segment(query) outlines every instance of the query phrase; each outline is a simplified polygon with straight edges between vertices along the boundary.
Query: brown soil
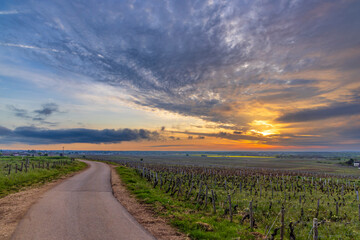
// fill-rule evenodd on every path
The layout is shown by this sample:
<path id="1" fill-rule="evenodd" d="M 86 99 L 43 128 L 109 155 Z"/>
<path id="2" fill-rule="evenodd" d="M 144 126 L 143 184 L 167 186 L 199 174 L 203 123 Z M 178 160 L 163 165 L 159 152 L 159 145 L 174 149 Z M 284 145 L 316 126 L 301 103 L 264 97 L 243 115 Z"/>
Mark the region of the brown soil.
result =
<path id="1" fill-rule="evenodd" d="M 117 199 L 128 211 L 139 223 L 155 237 L 160 240 L 178 240 L 191 239 L 184 234 L 179 232 L 168 224 L 166 220 L 155 215 L 150 206 L 138 202 L 130 193 L 122 182 L 119 176 L 116 172 L 115 167 L 117 166 L 109 165 L 111 168 L 111 180 L 113 192 L 114 195 Z"/>
<path id="2" fill-rule="evenodd" d="M 0 240 L 10 239 L 12 234 L 16 228 L 19 222 L 23 217 L 31 206 L 38 201 L 38 200 L 46 191 L 60 183 L 64 180 L 78 173 L 78 172 L 72 173 L 53 181 L 40 186 L 33 186 L 25 190 L 12 194 L 6 196 L 0 199 Z M 80 172 L 85 170 L 86 168 L 80 171 Z"/>

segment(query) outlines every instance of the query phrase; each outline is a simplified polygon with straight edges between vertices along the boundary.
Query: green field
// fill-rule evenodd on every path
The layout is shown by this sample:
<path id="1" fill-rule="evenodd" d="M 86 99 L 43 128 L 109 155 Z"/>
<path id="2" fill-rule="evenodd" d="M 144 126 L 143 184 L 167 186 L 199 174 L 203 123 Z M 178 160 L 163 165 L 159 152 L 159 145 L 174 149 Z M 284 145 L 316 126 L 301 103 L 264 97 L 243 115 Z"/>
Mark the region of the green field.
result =
<path id="1" fill-rule="evenodd" d="M 268 158 L 247 156 L 236 158 L 225 157 L 183 156 L 160 156 L 92 156 L 88 158 L 116 162 L 120 165 L 117 170 L 121 178 L 129 190 L 133 194 L 141 201 L 151 206 L 155 213 L 165 218 L 174 226 L 194 239 L 280 239 L 282 207 L 284 216 L 283 229 L 284 239 L 312 239 L 314 217 L 319 221 L 317 227 L 320 239 L 360 239 L 360 217 L 359 213 L 360 203 L 358 193 L 360 186 L 360 170 L 345 163 L 349 159 L 329 157 L 309 158 L 296 156 L 292 157 L 274 157 Z M 250 215 L 254 221 L 251 227 Z M 250 212 L 250 202 L 252 206 Z"/>
<path id="2" fill-rule="evenodd" d="M 189 235 L 193 239 L 263 239 L 266 235 L 269 240 L 273 234 L 274 239 L 280 239 L 281 217 L 281 208 L 284 207 L 284 235 L 286 240 L 292 236 L 296 239 L 308 239 L 312 234 L 313 218 L 317 218 L 319 222 L 318 229 L 320 239 L 360 239 L 360 223 L 358 210 L 360 202 L 356 194 L 360 186 L 359 179 L 327 177 L 322 174 L 307 174 L 285 173 L 280 171 L 211 169 L 187 167 L 148 166 L 132 163 L 124 163 L 127 167 L 122 166 L 117 168 L 119 174 L 131 192 L 144 203 L 151 204 L 156 213 L 168 219 L 173 225 Z M 249 224 L 250 213 L 253 217 L 254 227 Z M 231 202 L 232 222 L 230 214 L 229 197 Z M 250 201 L 252 205 L 252 214 L 250 210 Z M 212 195 L 212 190 L 214 194 L 214 201 Z"/>
<path id="3" fill-rule="evenodd" d="M 69 158 L 65 157 L 44 157 L 46 156 L 38 157 L 12 157 L 0 157 L 0 198 L 5 196 L 11 193 L 19 191 L 27 187 L 45 183 L 63 176 L 72 172 L 78 171 L 86 167 L 85 163 L 77 161 L 73 161 Z"/>
<path id="4" fill-rule="evenodd" d="M 258 159 L 265 158 L 276 158 L 273 156 L 248 156 L 232 155 L 227 155 L 211 154 L 192 154 L 188 156 L 193 157 L 210 157 L 227 158 L 251 158 L 249 159 L 254 158 Z"/>
<path id="5" fill-rule="evenodd" d="M 238 157 L 225 157 L 220 154 L 206 154 L 194 155 L 188 154 L 160 155 L 147 155 L 127 156 L 121 155 L 87 156 L 92 159 L 116 162 L 122 166 L 116 169 L 130 191 L 141 201 L 152 206 L 155 213 L 164 217 L 174 226 L 194 239 L 280 239 L 281 225 L 281 210 L 284 206 L 284 239 L 312 239 L 313 229 L 313 219 L 317 217 L 319 239 L 360 239 L 359 192 L 360 184 L 359 180 L 360 170 L 348 163 L 349 159 L 359 159 L 357 154 L 342 156 L 336 156 L 326 153 L 316 156 L 291 155 L 262 157 L 263 156 L 229 155 Z M 251 228 L 249 216 L 253 216 L 254 224 Z M 230 209 L 229 202 L 229 197 L 232 205 Z M 253 206 L 250 212 L 250 201 Z M 232 222 L 230 215 L 231 208 Z"/>
<path id="6" fill-rule="evenodd" d="M 344 162 L 349 158 L 321 157 L 312 157 L 290 156 L 280 157 L 270 156 L 247 156 L 239 155 L 240 157 L 224 157 L 218 154 L 210 154 L 205 157 L 201 157 L 201 155 L 197 154 L 187 156 L 184 154 L 180 156 L 176 155 L 162 156 L 163 155 L 152 156 L 145 156 L 141 155 L 135 156 L 113 155 L 102 155 L 86 156 L 87 158 L 96 160 L 96 159 L 115 162 L 120 161 L 130 161 L 139 162 L 141 158 L 142 162 L 146 164 L 182 166 L 209 167 L 242 168 L 256 168 L 293 171 L 321 173 L 340 175 L 351 175 L 360 176 L 360 170 L 350 165 L 344 165 Z M 236 155 L 229 155 L 232 156 L 238 156 Z"/>

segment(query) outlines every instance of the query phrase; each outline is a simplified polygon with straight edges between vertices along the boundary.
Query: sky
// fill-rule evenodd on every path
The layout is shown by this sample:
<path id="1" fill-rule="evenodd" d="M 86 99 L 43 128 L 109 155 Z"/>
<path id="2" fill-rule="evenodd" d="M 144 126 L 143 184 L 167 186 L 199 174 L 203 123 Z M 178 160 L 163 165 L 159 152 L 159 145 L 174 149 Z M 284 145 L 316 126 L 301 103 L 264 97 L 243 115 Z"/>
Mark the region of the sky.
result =
<path id="1" fill-rule="evenodd" d="M 0 5 L 0 149 L 30 149 L 55 150 L 64 148 L 70 150 L 239 150 L 284 150 L 319 151 L 360 150 L 360 14 L 360 1 L 354 0 L 319 1 L 285 0 L 174 1 L 56 0 L 49 1 L 1 0 Z"/>

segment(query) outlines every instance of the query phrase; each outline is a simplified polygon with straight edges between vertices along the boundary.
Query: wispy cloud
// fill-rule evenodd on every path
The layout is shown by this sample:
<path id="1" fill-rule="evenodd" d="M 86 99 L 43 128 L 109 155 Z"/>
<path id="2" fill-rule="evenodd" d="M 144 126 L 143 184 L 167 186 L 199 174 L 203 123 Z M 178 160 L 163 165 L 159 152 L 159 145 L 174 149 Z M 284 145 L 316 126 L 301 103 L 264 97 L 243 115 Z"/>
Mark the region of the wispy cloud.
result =
<path id="1" fill-rule="evenodd" d="M 54 113 L 59 112 L 59 106 L 55 103 L 47 103 L 43 105 L 42 104 L 42 109 L 36 110 L 34 110 L 35 113 L 39 115 L 45 116 L 49 116 Z"/>
<path id="2" fill-rule="evenodd" d="M 17 117 L 21 118 L 25 120 L 30 120 L 51 126 L 55 126 L 58 124 L 57 123 L 46 121 L 46 119 L 55 113 L 62 113 L 59 109 L 59 108 L 58 104 L 54 103 L 45 103 L 47 104 L 43 104 L 41 109 L 37 109 L 32 111 L 29 110 L 16 107 L 13 105 L 7 105 L 7 108 Z"/>
<path id="3" fill-rule="evenodd" d="M 32 118 L 28 115 L 28 111 L 27 110 L 18 108 L 12 105 L 7 105 L 7 108 L 12 111 L 15 115 L 16 116 L 20 118 L 28 119 Z"/>
<path id="4" fill-rule="evenodd" d="M 16 10 L 9 10 L 7 11 L 0 11 L 0 15 L 9 15 L 18 14 L 20 13 Z"/>
<path id="5" fill-rule="evenodd" d="M 38 50 L 45 51 L 49 51 L 57 53 L 60 52 L 60 51 L 56 49 L 44 48 L 28 45 L 20 44 L 10 43 L 6 43 L 0 42 L 0 45 L 10 47 L 14 47 L 28 49 Z"/>
<path id="6" fill-rule="evenodd" d="M 274 139 L 266 142 L 284 144 L 281 139 L 287 139 L 311 144 L 325 139 L 298 137 L 309 128 L 315 133 L 325 135 L 324 127 L 329 119 L 336 117 L 356 116 L 359 110 L 354 100 L 355 94 L 351 91 L 360 87 L 358 79 L 359 73 L 360 55 L 358 43 L 360 18 L 354 9 L 360 9 L 360 1 L 337 1 L 330 3 L 319 1 L 245 1 L 239 0 L 206 2 L 202 1 L 168 1 L 164 4 L 142 1 L 133 4 L 123 1 L 105 0 L 100 2 L 92 1 L 88 2 L 63 0 L 18 4 L 27 9 L 27 14 L 11 14 L 0 21 L 0 27 L 3 31 L 0 37 L 0 52 L 10 52 L 19 59 L 24 59 L 41 68 L 47 68 L 52 72 L 68 73 L 85 77 L 89 87 L 97 82 L 128 93 L 127 103 L 137 106 L 164 110 L 182 115 L 195 117 L 216 125 L 219 129 L 219 133 L 207 135 L 235 140 L 264 141 L 263 136 L 250 136 L 244 133 L 251 130 L 253 121 L 260 120 L 288 124 L 279 128 L 279 136 L 272 135 Z M 39 109 L 37 119 L 47 116 Z M 345 128 L 348 122 L 344 121 L 337 128 Z M 304 121 L 308 126 L 297 127 Z M 325 121 L 320 126 L 314 121 Z M 205 136 L 194 132 L 194 136 Z M 18 9 L 15 2 L 12 9 Z"/>

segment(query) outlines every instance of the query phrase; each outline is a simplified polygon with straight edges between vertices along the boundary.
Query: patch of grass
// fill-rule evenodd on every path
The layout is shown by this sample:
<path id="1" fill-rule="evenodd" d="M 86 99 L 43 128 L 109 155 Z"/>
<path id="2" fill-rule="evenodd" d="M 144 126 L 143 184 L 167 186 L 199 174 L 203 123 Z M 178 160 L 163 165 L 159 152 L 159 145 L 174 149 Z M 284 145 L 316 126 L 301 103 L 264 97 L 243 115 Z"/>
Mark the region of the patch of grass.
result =
<path id="1" fill-rule="evenodd" d="M 12 193 L 17 192 L 27 187 L 40 184 L 43 184 L 59 178 L 70 173 L 78 171 L 85 168 L 87 166 L 85 163 L 77 161 L 72 162 L 65 165 L 59 165 L 55 167 L 51 167 L 48 169 L 44 168 L 32 168 L 33 162 L 36 167 L 39 162 L 50 162 L 62 160 L 69 159 L 65 158 L 60 159 L 55 157 L 37 157 L 29 158 L 30 163 L 32 167 L 28 167 L 27 173 L 23 168 L 23 171 L 18 171 L 16 174 L 14 168 L 17 163 L 20 167 L 20 163 L 25 161 L 20 157 L 0 157 L 0 198 Z M 9 175 L 7 165 L 12 163 L 12 170 Z"/>
<path id="2" fill-rule="evenodd" d="M 230 221 L 226 219 L 220 219 L 217 215 L 213 215 L 200 209 L 198 205 L 190 202 L 180 201 L 159 189 L 157 188 L 153 188 L 150 183 L 140 177 L 135 170 L 122 166 L 120 166 L 115 169 L 131 193 L 142 202 L 151 205 L 157 214 L 168 219 L 170 223 L 181 231 L 187 234 L 193 239 L 233 239 L 237 238 L 244 239 L 256 239 L 255 235 L 252 234 L 249 228 Z"/>

